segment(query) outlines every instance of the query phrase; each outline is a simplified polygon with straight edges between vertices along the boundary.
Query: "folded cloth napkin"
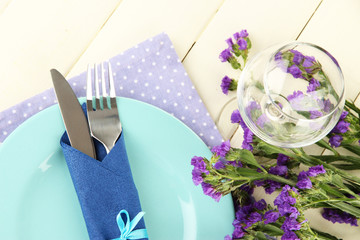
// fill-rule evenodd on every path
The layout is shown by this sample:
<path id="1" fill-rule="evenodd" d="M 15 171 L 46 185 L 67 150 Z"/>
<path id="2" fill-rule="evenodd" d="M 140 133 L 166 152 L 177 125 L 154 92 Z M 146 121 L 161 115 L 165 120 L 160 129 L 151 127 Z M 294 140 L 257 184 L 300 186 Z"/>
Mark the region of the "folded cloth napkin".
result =
<path id="1" fill-rule="evenodd" d="M 115 56 L 110 59 L 112 66 L 117 95 L 143 101 L 158 107 L 172 114 L 182 121 L 201 137 L 206 144 L 211 147 L 218 145 L 222 142 L 222 138 L 208 112 L 186 72 L 177 55 L 171 41 L 165 33 L 161 33 L 138 44 L 122 53 Z M 33 115 L 57 102 L 52 88 L 40 94 L 35 96 L 0 113 L 0 142 L 3 142 L 7 136 L 23 122 Z M 78 98 L 86 95 L 85 89 L 86 83 L 86 72 L 68 80 Z"/>
<path id="2" fill-rule="evenodd" d="M 117 224 L 117 216 L 121 210 L 125 210 L 128 214 L 131 220 L 136 218 L 137 214 L 141 213 L 141 208 L 138 193 L 134 183 L 126 151 L 123 133 L 120 137 L 111 151 L 107 155 L 105 149 L 100 142 L 96 141 L 94 143 L 98 160 L 94 159 L 72 147 L 66 132 L 65 132 L 61 138 L 60 142 L 72 179 L 81 207 L 86 224 L 89 236 L 91 240 L 127 239 L 125 235 L 131 235 L 130 231 L 126 232 L 125 227 Z M 136 233 L 136 229 L 145 229 L 144 219 L 140 219 L 134 228 L 133 234 L 144 232 L 144 230 L 138 230 Z M 143 237 L 133 238 L 134 239 L 148 239 Z M 87 106 L 84 103 L 83 110 Z M 121 234 L 122 238 L 119 238 Z"/>

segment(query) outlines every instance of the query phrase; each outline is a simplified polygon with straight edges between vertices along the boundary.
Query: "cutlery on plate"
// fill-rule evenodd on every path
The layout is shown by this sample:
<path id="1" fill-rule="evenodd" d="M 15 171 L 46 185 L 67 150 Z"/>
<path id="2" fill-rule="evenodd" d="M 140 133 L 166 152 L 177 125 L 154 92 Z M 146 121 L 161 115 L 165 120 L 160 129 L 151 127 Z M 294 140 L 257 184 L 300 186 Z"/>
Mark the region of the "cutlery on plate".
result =
<path id="1" fill-rule="evenodd" d="M 122 128 L 118 112 L 114 83 L 110 62 L 107 62 L 108 68 L 108 72 L 107 76 L 108 84 L 106 84 L 104 65 L 104 63 L 100 64 L 101 74 L 102 96 L 100 98 L 98 71 L 98 66 L 94 64 L 94 78 L 92 69 L 90 65 L 88 66 L 87 77 L 87 112 L 91 135 L 100 142 L 102 143 L 105 148 L 107 153 L 113 148 L 122 131 Z M 93 84 L 95 87 L 95 99 L 93 99 Z M 107 94 L 106 85 L 108 85 L 109 95 Z"/>
<path id="2" fill-rule="evenodd" d="M 96 158 L 95 148 L 90 133 L 87 121 L 83 111 L 79 102 L 76 96 L 71 87 L 67 81 L 60 72 L 55 69 L 51 69 L 51 74 L 56 96 L 57 97 L 60 109 L 65 126 L 70 142 L 71 146 L 84 153 L 91 157 Z"/>

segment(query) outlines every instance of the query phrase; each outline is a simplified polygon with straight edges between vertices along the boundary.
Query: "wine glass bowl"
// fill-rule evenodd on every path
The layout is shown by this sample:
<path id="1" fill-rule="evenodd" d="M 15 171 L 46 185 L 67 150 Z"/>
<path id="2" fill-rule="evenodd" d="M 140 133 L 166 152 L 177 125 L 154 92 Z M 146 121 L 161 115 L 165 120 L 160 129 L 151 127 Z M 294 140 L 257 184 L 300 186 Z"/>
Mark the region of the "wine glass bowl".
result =
<path id="1" fill-rule="evenodd" d="M 339 120 L 344 104 L 344 81 L 341 69 L 335 58 L 325 50 L 318 46 L 309 43 L 297 42 L 292 42 L 281 46 L 273 46 L 259 53 L 249 60 L 240 76 L 237 93 L 239 109 L 241 115 L 245 123 L 253 133 L 261 139 L 273 145 L 290 148 L 303 147 L 317 142 L 329 133 Z"/>

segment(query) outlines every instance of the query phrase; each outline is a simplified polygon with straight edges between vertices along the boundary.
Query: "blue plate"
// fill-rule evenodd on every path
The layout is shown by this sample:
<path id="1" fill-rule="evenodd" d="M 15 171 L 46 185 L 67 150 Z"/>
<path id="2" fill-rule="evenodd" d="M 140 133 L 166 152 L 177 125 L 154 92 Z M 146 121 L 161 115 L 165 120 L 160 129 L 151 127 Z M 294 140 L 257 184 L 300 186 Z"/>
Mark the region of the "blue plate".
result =
<path id="1" fill-rule="evenodd" d="M 223 197 L 218 203 L 202 193 L 201 187 L 195 187 L 192 182 L 190 161 L 193 155 L 211 157 L 209 149 L 195 133 L 177 119 L 165 112 L 151 105 L 125 98 L 118 98 L 119 111 L 124 130 L 124 135 L 133 176 L 138 189 L 143 210 L 146 212 L 145 219 L 150 239 L 157 240 L 217 240 L 222 239 L 233 230 L 232 223 L 234 216 L 232 201 L 230 196 Z M 76 194 L 59 143 L 60 138 L 64 131 L 64 127 L 58 104 L 39 113 L 28 120 L 15 130 L 0 147 L 0 239 L 32 239 L 41 240 L 48 239 L 75 240 L 88 239 L 86 228 Z"/>

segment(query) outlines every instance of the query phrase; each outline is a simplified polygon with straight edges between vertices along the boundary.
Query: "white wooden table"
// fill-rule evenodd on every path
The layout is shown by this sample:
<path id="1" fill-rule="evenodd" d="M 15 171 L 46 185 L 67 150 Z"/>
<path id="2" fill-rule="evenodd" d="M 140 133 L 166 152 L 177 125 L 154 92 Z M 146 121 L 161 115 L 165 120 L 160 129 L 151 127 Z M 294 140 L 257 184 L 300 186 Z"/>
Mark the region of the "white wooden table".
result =
<path id="1" fill-rule="evenodd" d="M 109 0 L 105 1 L 83 0 L 64 1 L 60 0 L 1 0 L 0 8 L 0 112 L 11 106 L 52 87 L 49 72 L 50 68 L 57 68 L 69 78 L 83 72 L 88 62 L 98 62 L 109 58 L 160 32 L 166 32 L 170 37 L 176 50 L 197 90 L 225 140 L 232 138 L 232 145 L 237 146 L 242 142 L 241 133 L 236 133 L 236 126 L 230 123 L 230 114 L 237 106 L 235 92 L 225 96 L 219 87 L 222 77 L 232 71 L 228 64 L 221 63 L 218 58 L 219 52 L 226 47 L 225 39 L 241 29 L 247 29 L 253 44 L 251 55 L 275 43 L 293 40 L 311 42 L 326 49 L 336 57 L 344 73 L 346 84 L 346 97 L 355 101 L 360 90 L 360 80 L 358 76 L 360 49 L 360 0 L 304 0 L 300 1 L 290 0 L 184 0 L 180 1 L 170 0 Z M 343 238 L 349 240 L 359 239 L 355 233 L 360 233 L 358 229 L 348 226 L 328 224 L 316 214 L 311 223 L 321 230 L 337 234 L 342 233 Z"/>

